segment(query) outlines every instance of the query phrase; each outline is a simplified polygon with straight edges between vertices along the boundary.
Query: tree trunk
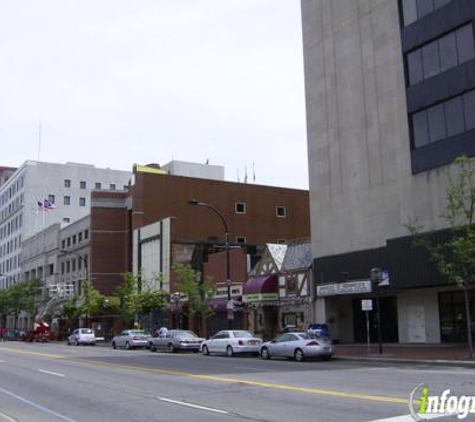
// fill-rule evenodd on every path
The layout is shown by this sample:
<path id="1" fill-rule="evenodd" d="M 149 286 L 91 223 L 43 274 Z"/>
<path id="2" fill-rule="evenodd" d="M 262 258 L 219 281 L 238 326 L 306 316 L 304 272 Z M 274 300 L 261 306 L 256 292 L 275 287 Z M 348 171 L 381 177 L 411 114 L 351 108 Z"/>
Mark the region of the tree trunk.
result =
<path id="1" fill-rule="evenodd" d="M 471 319 L 470 303 L 469 299 L 468 288 L 464 286 L 465 311 L 466 311 L 467 330 L 467 334 L 469 353 L 469 359 L 473 359 L 473 344 L 472 340 Z"/>

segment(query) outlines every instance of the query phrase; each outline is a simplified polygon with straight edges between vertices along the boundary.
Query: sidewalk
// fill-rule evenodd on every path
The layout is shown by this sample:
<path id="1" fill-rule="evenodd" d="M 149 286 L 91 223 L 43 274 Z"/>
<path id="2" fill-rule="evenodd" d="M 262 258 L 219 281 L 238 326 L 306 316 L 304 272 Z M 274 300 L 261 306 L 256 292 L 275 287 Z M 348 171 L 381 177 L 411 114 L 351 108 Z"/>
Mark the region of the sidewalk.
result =
<path id="1" fill-rule="evenodd" d="M 457 344 L 425 344 L 421 345 L 411 344 L 383 344 L 383 354 L 379 355 L 379 349 L 377 344 L 372 344 L 369 355 L 367 345 L 363 344 L 337 344 L 334 357 L 349 360 L 369 360 L 374 361 L 428 363 L 449 364 L 463 366 L 469 366 L 475 368 L 475 360 L 468 360 L 468 346 Z"/>

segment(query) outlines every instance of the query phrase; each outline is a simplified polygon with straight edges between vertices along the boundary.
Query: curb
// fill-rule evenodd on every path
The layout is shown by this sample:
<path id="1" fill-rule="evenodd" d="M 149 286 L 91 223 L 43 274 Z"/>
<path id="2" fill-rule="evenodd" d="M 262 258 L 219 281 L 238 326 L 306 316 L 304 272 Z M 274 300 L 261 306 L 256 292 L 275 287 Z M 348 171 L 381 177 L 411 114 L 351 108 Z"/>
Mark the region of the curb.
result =
<path id="1" fill-rule="evenodd" d="M 360 361 L 371 362 L 401 363 L 433 365 L 448 366 L 453 366 L 471 368 L 475 369 L 475 361 L 459 360 L 451 360 L 435 359 L 431 360 L 403 358 L 377 357 L 351 356 L 335 356 L 334 354 L 333 359 L 336 360 Z"/>

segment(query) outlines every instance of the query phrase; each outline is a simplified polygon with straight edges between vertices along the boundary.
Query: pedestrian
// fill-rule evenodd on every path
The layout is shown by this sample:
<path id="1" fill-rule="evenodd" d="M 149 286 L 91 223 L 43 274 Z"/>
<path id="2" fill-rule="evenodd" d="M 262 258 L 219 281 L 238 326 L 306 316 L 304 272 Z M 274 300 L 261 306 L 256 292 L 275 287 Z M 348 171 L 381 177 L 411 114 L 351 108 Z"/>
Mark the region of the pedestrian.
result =
<path id="1" fill-rule="evenodd" d="M 2 342 L 5 341 L 5 337 L 7 333 L 7 329 L 5 327 L 1 327 L 0 330 L 0 338 Z"/>
<path id="2" fill-rule="evenodd" d="M 162 326 L 158 331 L 157 329 L 156 335 L 157 333 L 157 337 L 161 338 L 165 338 L 168 332 L 168 329 L 166 327 Z"/>

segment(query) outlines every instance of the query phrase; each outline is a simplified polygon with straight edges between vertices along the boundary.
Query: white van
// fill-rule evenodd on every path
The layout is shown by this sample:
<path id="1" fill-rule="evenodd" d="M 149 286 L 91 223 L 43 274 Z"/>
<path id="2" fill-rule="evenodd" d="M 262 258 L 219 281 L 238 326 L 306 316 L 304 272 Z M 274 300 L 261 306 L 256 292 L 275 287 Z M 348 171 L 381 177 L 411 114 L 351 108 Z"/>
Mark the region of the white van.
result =
<path id="1" fill-rule="evenodd" d="M 84 345 L 88 344 L 94 346 L 96 343 L 96 339 L 95 334 L 93 330 L 89 328 L 79 328 L 74 330 L 70 336 L 69 336 L 67 341 L 68 345 L 73 345 L 79 346 L 80 344 Z"/>

